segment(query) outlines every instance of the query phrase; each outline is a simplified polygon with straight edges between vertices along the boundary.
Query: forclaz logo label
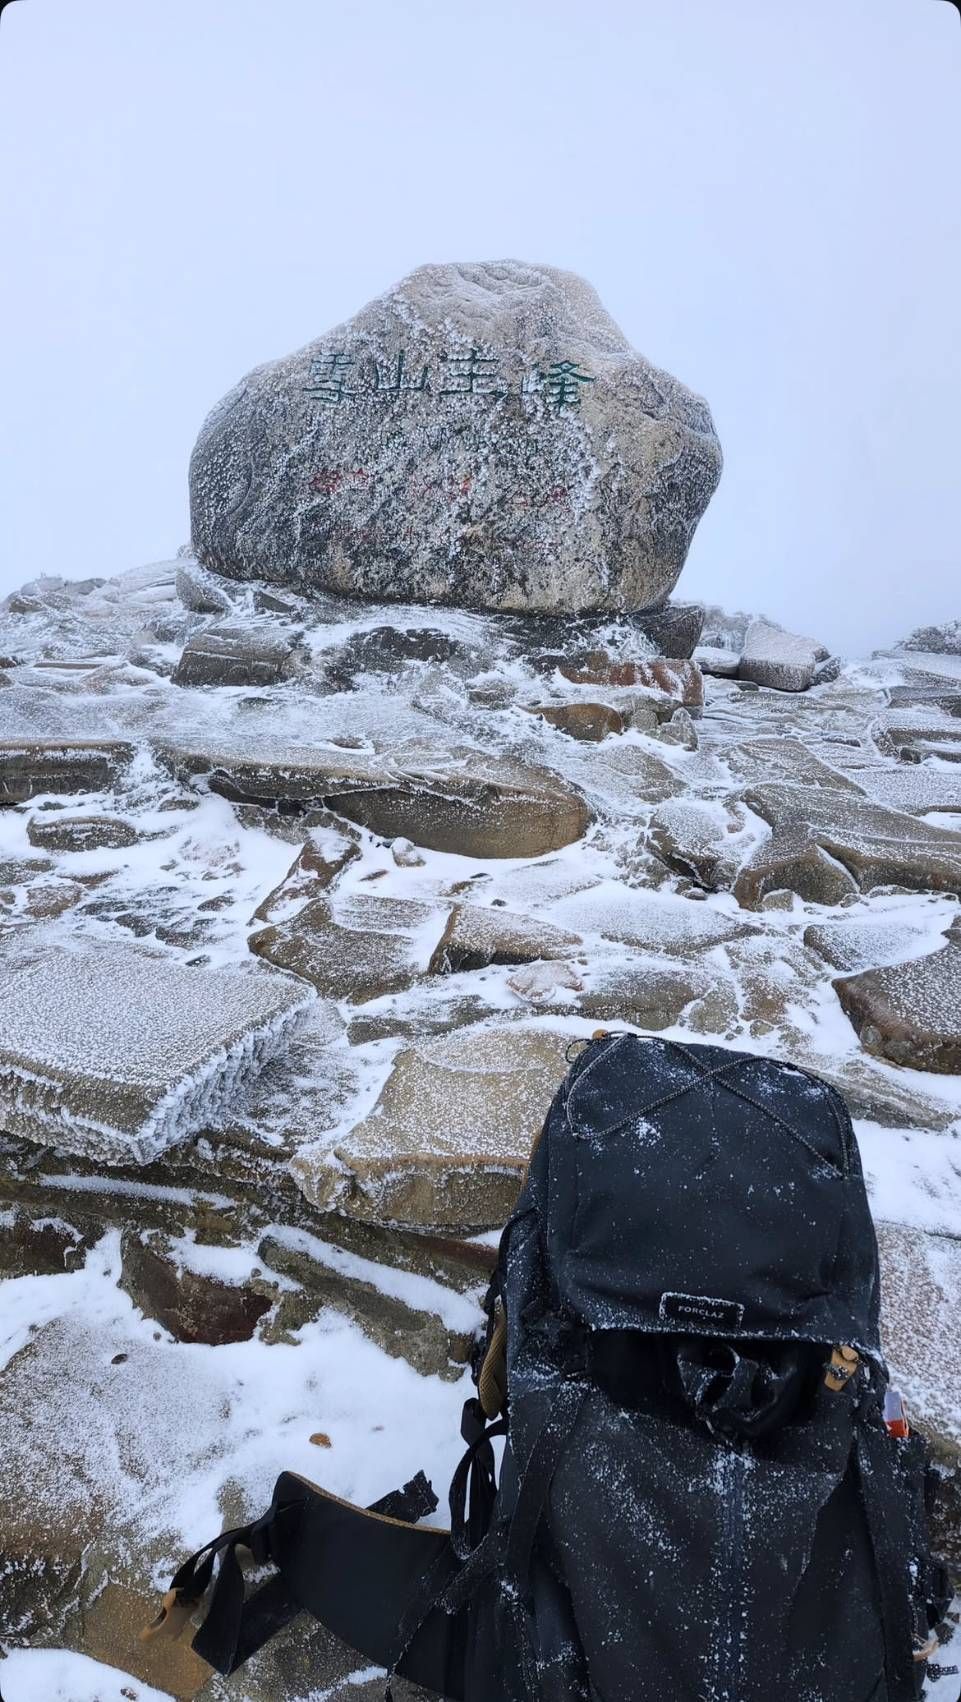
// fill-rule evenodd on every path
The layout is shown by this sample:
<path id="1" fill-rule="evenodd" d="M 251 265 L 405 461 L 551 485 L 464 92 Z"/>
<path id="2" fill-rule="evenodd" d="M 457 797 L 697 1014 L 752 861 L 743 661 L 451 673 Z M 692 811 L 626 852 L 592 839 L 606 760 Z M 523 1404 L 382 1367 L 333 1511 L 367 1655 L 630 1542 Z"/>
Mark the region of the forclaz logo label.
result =
<path id="1" fill-rule="evenodd" d="M 742 1304 L 714 1297 L 673 1292 L 667 1292 L 661 1295 L 659 1307 L 659 1317 L 661 1321 L 676 1324 L 709 1324 L 726 1328 L 737 1328 L 743 1320 L 744 1308 Z"/>

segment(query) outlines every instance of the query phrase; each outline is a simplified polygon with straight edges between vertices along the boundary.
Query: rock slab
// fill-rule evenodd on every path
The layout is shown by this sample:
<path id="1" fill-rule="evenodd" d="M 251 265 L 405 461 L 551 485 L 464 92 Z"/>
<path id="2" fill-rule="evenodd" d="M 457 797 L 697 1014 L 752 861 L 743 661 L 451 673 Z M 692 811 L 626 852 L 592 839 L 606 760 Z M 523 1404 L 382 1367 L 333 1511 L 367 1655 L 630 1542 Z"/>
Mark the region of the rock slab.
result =
<path id="1" fill-rule="evenodd" d="M 218 404 L 202 427 L 190 466 L 192 539 L 200 562 L 223 575 L 372 598 L 532 612 L 644 609 L 663 604 L 681 572 L 691 539 L 721 474 L 721 451 L 707 403 L 633 350 L 588 283 L 570 272 L 510 261 L 422 266 L 351 319 L 287 358 L 254 369 Z"/>
<path id="2" fill-rule="evenodd" d="M 100 950 L 48 950 L 0 985 L 0 1125 L 9 1133 L 76 1154 L 89 1153 L 105 1163 L 146 1162 L 214 1119 L 270 1058 L 277 1055 L 314 998 L 312 990 L 288 976 L 231 969 L 191 969 L 161 954 L 112 947 Z"/>

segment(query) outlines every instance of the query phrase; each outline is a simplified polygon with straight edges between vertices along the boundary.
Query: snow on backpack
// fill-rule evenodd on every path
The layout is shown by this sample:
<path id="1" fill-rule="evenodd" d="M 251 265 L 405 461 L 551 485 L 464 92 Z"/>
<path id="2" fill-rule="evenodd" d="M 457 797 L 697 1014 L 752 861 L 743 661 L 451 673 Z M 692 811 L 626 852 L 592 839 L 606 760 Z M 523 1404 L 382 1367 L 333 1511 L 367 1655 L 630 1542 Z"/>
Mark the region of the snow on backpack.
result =
<path id="1" fill-rule="evenodd" d="M 369 1510 L 347 1504 L 295 1474 L 282 1473 L 265 1516 L 222 1535 L 180 1567 L 154 1629 L 177 1631 L 211 1594 L 193 1649 L 227 1675 L 301 1610 L 311 1613 L 367 1658 L 454 1702 L 915 1702 L 951 1591 L 928 1549 L 926 1504 L 932 1477 L 921 1437 L 894 1438 L 885 1425 L 877 1248 L 850 1118 L 838 1093 L 793 1066 L 713 1047 L 621 1034 L 603 1034 L 584 1045 L 552 1103 L 516 1207 L 503 1233 L 476 1370 L 478 1393 L 464 1408 L 465 1455 L 450 1487 L 450 1530 L 415 1523 L 438 1504 L 422 1474 Z M 248 1595 L 237 1548 L 275 1569 Z M 492 1438 L 506 1436 L 498 1481 Z"/>

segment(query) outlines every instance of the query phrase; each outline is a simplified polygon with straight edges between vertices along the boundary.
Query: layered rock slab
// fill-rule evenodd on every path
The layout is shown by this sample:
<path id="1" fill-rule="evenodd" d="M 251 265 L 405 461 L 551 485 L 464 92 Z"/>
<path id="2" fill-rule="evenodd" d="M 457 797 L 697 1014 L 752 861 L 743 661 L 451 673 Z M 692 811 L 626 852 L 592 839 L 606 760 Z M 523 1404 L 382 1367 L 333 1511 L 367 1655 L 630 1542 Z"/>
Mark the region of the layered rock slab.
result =
<path id="1" fill-rule="evenodd" d="M 948 1074 L 961 1074 L 961 945 L 949 944 L 939 951 L 885 968 L 868 970 L 861 974 L 836 980 L 833 986 L 865 1049 L 902 1066 Z"/>
<path id="2" fill-rule="evenodd" d="M 557 775 L 488 752 L 454 745 L 445 750 L 401 747 L 389 754 L 375 755 L 342 747 L 292 747 L 254 742 L 227 746 L 162 740 L 156 746 L 159 761 L 179 778 L 208 775 L 212 786 L 240 802 L 282 801 L 324 806 L 388 839 L 403 837 L 422 847 L 480 858 L 537 857 L 582 838 L 592 816 L 584 798 Z"/>
<path id="3" fill-rule="evenodd" d="M 218 404 L 202 428 L 190 466 L 192 539 L 201 562 L 222 574 L 378 599 L 543 612 L 644 608 L 663 602 L 679 576 L 696 526 L 720 477 L 721 451 L 706 402 L 633 351 L 588 284 L 569 272 L 512 261 L 423 266 L 344 324 L 289 357 L 254 369 Z"/>
<path id="4" fill-rule="evenodd" d="M 22 803 L 36 796 L 48 793 L 68 794 L 100 791 L 111 788 L 133 756 L 133 747 L 124 741 L 108 739 L 98 741 L 86 740 L 37 739 L 0 741 L 0 805 Z"/>
<path id="5" fill-rule="evenodd" d="M 784 887 L 810 903 L 837 904 L 849 894 L 895 883 L 911 890 L 961 893 L 961 835 L 871 803 L 847 789 L 816 788 L 790 784 L 750 786 L 742 796 L 751 809 L 772 827 L 771 837 L 761 844 L 741 870 L 733 890 L 740 904 L 755 909 L 767 893 Z"/>
<path id="6" fill-rule="evenodd" d="M 9 1134 L 56 1147 L 60 1152 L 89 1154 L 106 1164 L 147 1161 L 217 1117 L 234 1096 L 251 1083 L 263 1063 L 280 1053 L 315 995 L 292 978 L 235 969 L 192 970 L 164 955 L 115 948 L 77 949 L 44 952 L 0 985 L 0 1124 Z"/>
<path id="7" fill-rule="evenodd" d="M 568 1037 L 550 1029 L 474 1026 L 439 1039 L 402 1048 L 374 1110 L 332 1146 L 299 1153 L 290 1168 L 309 1201 L 323 1211 L 338 1210 L 369 1220 L 416 1229 L 455 1229 L 462 1233 L 500 1227 L 512 1209 L 535 1136 L 539 1133 L 551 1098 L 568 1070 L 565 1053 Z"/>

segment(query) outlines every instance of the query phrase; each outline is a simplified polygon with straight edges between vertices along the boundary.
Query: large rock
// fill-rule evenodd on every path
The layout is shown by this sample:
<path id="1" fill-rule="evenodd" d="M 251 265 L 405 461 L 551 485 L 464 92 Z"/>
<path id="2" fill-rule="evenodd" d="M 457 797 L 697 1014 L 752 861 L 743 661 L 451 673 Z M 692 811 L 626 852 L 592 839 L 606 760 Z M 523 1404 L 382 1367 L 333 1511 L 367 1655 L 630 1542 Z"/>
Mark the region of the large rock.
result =
<path id="1" fill-rule="evenodd" d="M 306 979 L 324 996 L 360 1003 L 406 988 L 426 973 L 447 921 L 448 909 L 418 902 L 363 894 L 353 894 L 333 901 L 321 896 L 308 900 L 288 922 L 274 923 L 250 935 L 250 948 L 261 959 Z"/>
<path id="2" fill-rule="evenodd" d="M 285 359 L 256 368 L 219 403 L 202 427 L 190 467 L 192 539 L 205 566 L 237 579 L 258 579 L 379 599 L 454 604 L 495 610 L 558 611 L 644 609 L 663 602 L 680 574 L 692 536 L 721 474 L 721 452 L 707 404 L 634 351 L 584 280 L 549 267 L 509 262 L 423 266 L 344 324 Z"/>
<path id="3" fill-rule="evenodd" d="M 417 1229 L 451 1229 L 461 1233 L 500 1227 L 512 1208 L 533 1142 L 542 1125 L 550 1100 L 566 1074 L 566 1036 L 547 1029 L 475 1026 L 436 1040 L 411 1045 L 400 1051 L 373 1111 L 333 1145 L 304 1150 L 293 1159 L 290 1168 L 309 1201 L 322 1210 L 338 1210 L 373 1221 Z"/>
<path id="4" fill-rule="evenodd" d="M 132 823 L 121 817 L 106 815 L 74 815 L 63 812 L 52 812 L 48 815 L 36 815 L 27 823 L 27 836 L 32 846 L 48 851 L 83 852 L 98 849 L 120 849 L 129 847 L 137 842 L 139 835 Z"/>
<path id="5" fill-rule="evenodd" d="M 751 787 L 744 794 L 748 806 L 771 825 L 772 835 L 760 845 L 741 870 L 733 891 L 741 905 L 757 909 L 766 893 L 786 888 L 810 903 L 836 904 L 849 894 L 892 883 L 912 890 L 961 893 L 961 835 L 871 803 L 851 791 L 796 784 L 776 784 Z"/>
<path id="6" fill-rule="evenodd" d="M 0 1128 L 69 1153 L 91 1153 L 104 1163 L 145 1162 L 217 1117 L 267 1060 L 278 1053 L 314 998 L 310 990 L 292 978 L 229 968 L 202 970 L 133 948 L 48 950 L 0 983 Z"/>
<path id="7" fill-rule="evenodd" d="M 938 625 L 926 626 L 916 629 L 896 647 L 902 651 L 944 655 L 961 656 L 961 620 L 955 619 L 946 621 Z"/>
<path id="8" fill-rule="evenodd" d="M 935 953 L 834 981 L 842 1005 L 868 1051 L 909 1068 L 961 1075 L 961 946 L 950 944 Z"/>
<path id="9" fill-rule="evenodd" d="M 763 620 L 755 620 L 748 627 L 740 660 L 739 674 L 742 679 L 782 691 L 799 692 L 808 689 L 814 682 L 818 663 L 828 657 L 828 650 L 816 640 L 794 634 Z"/>
<path id="10" fill-rule="evenodd" d="M 541 920 L 518 915 L 502 909 L 471 904 L 458 904 L 453 910 L 429 965 L 431 973 L 461 973 L 484 968 L 492 964 L 511 965 L 563 959 L 577 950 L 581 943 L 578 936 L 558 929 Z"/>
<path id="11" fill-rule="evenodd" d="M 300 635 L 296 629 L 291 629 L 265 618 L 257 624 L 252 620 L 244 624 L 233 622 L 207 628 L 189 637 L 172 678 L 174 683 L 183 686 L 269 686 L 279 684 L 295 675 L 306 658 L 299 645 Z"/>
<path id="12" fill-rule="evenodd" d="M 680 798 L 663 803 L 652 815 L 649 830 L 649 842 L 655 852 L 673 870 L 689 877 L 708 890 L 730 890 L 736 879 L 739 868 L 756 843 L 760 831 L 744 806 L 736 801 L 714 801 Z"/>
<path id="13" fill-rule="evenodd" d="M 212 788 L 242 803 L 275 800 L 324 805 L 387 839 L 403 837 L 422 847 L 479 858 L 536 857 L 581 838 L 592 818 L 583 797 L 556 775 L 490 753 L 453 744 L 448 749 L 402 748 L 377 756 L 340 747 L 286 747 L 253 740 L 246 744 L 228 745 L 159 740 L 156 753 L 163 764 L 179 777 L 209 773 Z"/>

